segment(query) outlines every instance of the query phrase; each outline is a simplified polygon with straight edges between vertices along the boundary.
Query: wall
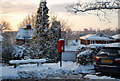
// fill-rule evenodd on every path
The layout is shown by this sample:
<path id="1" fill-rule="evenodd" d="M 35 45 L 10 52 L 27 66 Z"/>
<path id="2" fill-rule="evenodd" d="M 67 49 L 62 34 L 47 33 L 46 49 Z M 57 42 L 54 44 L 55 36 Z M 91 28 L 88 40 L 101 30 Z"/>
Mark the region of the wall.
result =
<path id="1" fill-rule="evenodd" d="M 120 40 L 116 40 L 105 42 L 107 41 L 101 40 L 96 40 L 95 43 L 98 44 L 102 44 L 113 43 L 120 42 Z M 82 44 L 89 45 L 90 44 L 90 40 L 88 40 L 80 39 L 81 43 Z"/>
<path id="2" fill-rule="evenodd" d="M 64 51 L 66 52 L 62 52 L 62 61 L 76 61 L 76 52 L 74 51 Z"/>

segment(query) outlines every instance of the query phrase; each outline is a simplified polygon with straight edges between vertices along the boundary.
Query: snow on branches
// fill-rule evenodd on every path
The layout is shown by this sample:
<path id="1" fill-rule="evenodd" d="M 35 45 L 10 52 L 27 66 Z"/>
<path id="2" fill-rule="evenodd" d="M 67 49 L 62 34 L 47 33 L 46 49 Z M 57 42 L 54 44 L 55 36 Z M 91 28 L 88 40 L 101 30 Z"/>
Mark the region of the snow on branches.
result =
<path id="1" fill-rule="evenodd" d="M 49 24 L 48 20 L 49 22 L 48 18 L 49 18 L 48 14 L 48 10 L 49 10 L 46 5 L 48 3 L 44 0 L 45 1 L 41 0 L 37 13 L 37 18 L 35 32 L 36 30 L 35 35 L 35 37 L 33 38 L 35 38 L 32 46 L 35 47 L 38 52 L 39 56 L 40 54 L 42 58 L 44 53 L 45 56 L 47 52 L 47 46 L 46 42 L 49 41 L 48 34 L 47 36 L 49 29 L 48 30 L 49 26 Z"/>
<path id="2" fill-rule="evenodd" d="M 58 32 L 61 30 L 60 23 L 56 21 L 57 22 L 52 22 L 52 26 L 50 28 L 49 26 L 49 22 L 48 17 L 49 19 L 48 12 L 49 10 L 46 5 L 48 3 L 44 0 L 41 0 L 37 13 L 37 16 L 36 27 L 34 41 L 32 45 L 32 47 L 36 49 L 38 54 L 39 54 L 41 58 L 47 58 L 56 60 L 58 59 L 57 46 L 57 42 L 60 37 L 61 32 Z"/>
<path id="3" fill-rule="evenodd" d="M 76 13 L 81 12 L 85 12 L 96 11 L 96 14 L 94 15 L 96 15 L 100 18 L 98 19 L 105 21 L 105 19 L 109 20 L 109 18 L 105 17 L 110 15 L 114 12 L 113 11 L 120 9 L 120 1 L 118 0 L 97 0 L 94 2 L 93 2 L 89 3 L 91 2 L 87 3 L 77 2 L 77 3 L 70 5 L 69 5 L 66 7 L 69 13 L 70 12 Z M 103 15 L 104 17 L 104 19 L 99 16 Z"/>
<path id="4" fill-rule="evenodd" d="M 24 45 L 20 46 L 16 45 L 17 46 L 14 46 L 12 54 L 12 59 L 18 60 L 19 59 L 33 59 L 39 57 L 35 55 L 37 55 L 36 50 L 35 50 L 31 47 L 26 46 Z"/>
<path id="5" fill-rule="evenodd" d="M 110 10 L 113 9 L 120 9 L 120 1 L 115 0 L 113 1 L 98 1 L 91 3 L 82 3 L 78 2 L 78 3 L 72 5 L 68 5 L 67 7 L 68 11 L 76 13 L 79 12 L 85 12 L 93 10 L 97 10 L 110 9 Z"/>

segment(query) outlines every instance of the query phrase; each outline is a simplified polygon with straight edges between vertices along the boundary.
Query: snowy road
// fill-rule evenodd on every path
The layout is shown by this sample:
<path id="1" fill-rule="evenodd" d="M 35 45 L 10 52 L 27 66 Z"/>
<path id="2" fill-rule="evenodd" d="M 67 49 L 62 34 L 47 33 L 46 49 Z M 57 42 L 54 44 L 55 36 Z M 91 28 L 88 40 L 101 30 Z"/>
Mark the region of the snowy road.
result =
<path id="1" fill-rule="evenodd" d="M 107 79 L 95 79 L 97 80 L 93 79 L 18 79 L 14 80 L 1 80 L 4 81 L 118 81 L 120 80 L 116 80 L 114 79 L 115 80 Z"/>
<path id="2" fill-rule="evenodd" d="M 59 63 L 47 63 L 37 67 L 35 64 L 30 64 L 18 66 L 17 68 L 13 68 L 13 66 L 7 66 L 1 67 L 2 69 L 2 74 L 0 74 L 0 80 L 5 79 L 20 79 L 18 80 L 25 79 L 47 79 L 45 78 L 50 79 L 106 79 L 115 80 L 117 79 L 106 76 L 99 76 L 91 74 L 95 71 L 91 70 L 92 69 L 94 68 L 93 65 L 81 66 L 75 64 L 77 63 L 69 62 L 63 62 L 63 67 L 61 67 L 60 68 Z M 85 74 L 84 76 L 82 75 Z"/>

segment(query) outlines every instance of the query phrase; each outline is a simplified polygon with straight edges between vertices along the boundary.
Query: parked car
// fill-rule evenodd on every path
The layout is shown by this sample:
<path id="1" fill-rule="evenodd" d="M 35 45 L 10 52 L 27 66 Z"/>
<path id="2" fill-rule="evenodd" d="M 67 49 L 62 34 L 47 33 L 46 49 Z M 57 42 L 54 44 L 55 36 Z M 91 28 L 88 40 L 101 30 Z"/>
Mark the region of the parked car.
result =
<path id="1" fill-rule="evenodd" d="M 102 48 L 104 49 L 100 50 L 100 51 L 94 58 L 94 65 L 95 71 L 96 71 L 109 74 L 111 73 L 112 74 L 120 74 L 120 43 L 118 44 L 114 44 L 108 45 Z"/>

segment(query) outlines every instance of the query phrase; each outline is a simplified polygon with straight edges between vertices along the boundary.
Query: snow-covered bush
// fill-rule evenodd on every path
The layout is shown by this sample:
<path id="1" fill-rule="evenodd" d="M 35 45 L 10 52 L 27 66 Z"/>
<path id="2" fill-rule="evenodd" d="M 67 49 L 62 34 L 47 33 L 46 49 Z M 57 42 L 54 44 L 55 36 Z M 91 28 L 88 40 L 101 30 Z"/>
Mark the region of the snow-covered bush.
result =
<path id="1" fill-rule="evenodd" d="M 82 52 L 77 55 L 77 63 L 81 64 L 82 65 L 92 64 L 93 63 L 93 59 L 94 51 L 92 50 L 87 50 L 83 52 Z"/>
<path id="2" fill-rule="evenodd" d="M 30 59 L 38 57 L 36 55 L 38 54 L 36 52 L 32 47 L 23 45 L 21 46 L 16 45 L 17 46 L 14 46 L 13 52 L 12 55 L 13 60 L 14 59 L 18 59 L 16 60 L 21 59 Z"/>
<path id="3" fill-rule="evenodd" d="M 84 45 L 79 45 L 79 47 L 78 45 L 76 49 L 77 51 L 79 53 L 86 50 L 86 46 Z"/>
<path id="4" fill-rule="evenodd" d="M 94 62 L 93 57 L 106 45 L 100 44 L 90 44 L 92 45 L 82 46 L 78 46 L 77 49 L 77 60 L 76 58 L 77 63 L 81 64 L 82 65 L 92 64 Z"/>
<path id="5" fill-rule="evenodd" d="M 22 51 L 26 48 L 23 46 L 17 46 L 17 44 L 14 48 L 12 55 L 12 58 L 15 59 L 19 58 L 20 60 L 22 58 L 24 51 Z"/>

